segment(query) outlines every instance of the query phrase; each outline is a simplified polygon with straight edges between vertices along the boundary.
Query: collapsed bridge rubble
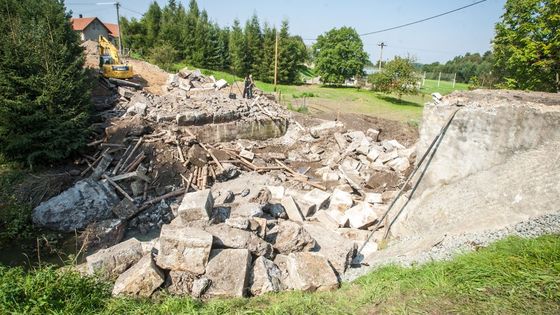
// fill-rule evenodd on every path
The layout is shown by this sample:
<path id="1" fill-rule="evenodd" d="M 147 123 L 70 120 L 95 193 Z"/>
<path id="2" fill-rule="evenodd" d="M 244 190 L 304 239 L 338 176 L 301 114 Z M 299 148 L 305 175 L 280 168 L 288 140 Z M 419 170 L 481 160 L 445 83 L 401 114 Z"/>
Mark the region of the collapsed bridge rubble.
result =
<path id="1" fill-rule="evenodd" d="M 361 256 L 376 252 L 385 225 L 379 220 L 412 168 L 415 146 L 407 148 L 395 140 L 383 139 L 383 133 L 374 129 L 363 131 L 347 130 L 342 122 L 318 121 L 307 128 L 296 122 L 286 110 L 265 95 L 249 100 L 230 98 L 223 82 L 204 76 L 198 71 L 184 70 L 171 77 L 162 96 L 119 87 L 120 99 L 115 107 L 99 113 L 104 121 L 94 126 L 100 135 L 88 145 L 94 154 L 84 156 L 83 178 L 66 191 L 40 204 L 33 212 L 33 220 L 38 225 L 66 232 L 80 230 L 88 254 L 83 271 L 116 280 L 113 291 L 114 295 L 151 296 L 157 289 L 198 298 L 257 295 L 284 290 L 330 290 L 339 286 L 341 277 L 356 257 L 358 247 L 374 232 L 373 238 L 362 251 Z M 379 231 L 370 231 L 376 225 Z"/>

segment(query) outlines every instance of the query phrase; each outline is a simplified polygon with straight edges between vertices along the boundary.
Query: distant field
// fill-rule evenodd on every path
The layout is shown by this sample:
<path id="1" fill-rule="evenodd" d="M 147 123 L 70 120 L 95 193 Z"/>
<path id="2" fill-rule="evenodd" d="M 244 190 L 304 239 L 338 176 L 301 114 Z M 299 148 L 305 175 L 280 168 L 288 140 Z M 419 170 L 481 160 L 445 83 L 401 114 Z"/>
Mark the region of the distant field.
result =
<path id="1" fill-rule="evenodd" d="M 304 103 L 302 95 L 314 95 L 306 98 L 305 102 L 311 113 L 323 111 L 364 114 L 397 121 L 418 123 L 422 114 L 423 105 L 431 100 L 430 94 L 437 91 L 443 95 L 448 94 L 455 90 L 466 90 L 468 85 L 456 83 L 454 90 L 451 82 L 441 81 L 438 89 L 436 80 L 427 80 L 419 95 L 407 95 L 398 100 L 397 96 L 373 92 L 368 90 L 349 87 L 332 87 L 317 85 L 277 85 L 277 91 L 281 93 L 281 104 L 296 109 Z M 222 71 L 202 70 L 205 75 L 213 75 L 218 79 L 224 79 L 231 84 L 237 80 L 239 89 L 242 89 L 242 78 Z M 274 92 L 274 84 L 256 81 L 256 87 L 270 94 Z M 238 87 L 233 86 L 233 92 L 239 93 Z"/>

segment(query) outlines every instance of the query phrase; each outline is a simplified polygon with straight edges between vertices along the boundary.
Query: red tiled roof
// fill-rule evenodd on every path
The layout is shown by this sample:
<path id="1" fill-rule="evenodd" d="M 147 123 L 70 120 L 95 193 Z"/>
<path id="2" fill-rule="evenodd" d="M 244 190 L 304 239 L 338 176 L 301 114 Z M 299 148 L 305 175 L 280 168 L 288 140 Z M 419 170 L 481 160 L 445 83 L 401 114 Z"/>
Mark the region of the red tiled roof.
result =
<path id="1" fill-rule="evenodd" d="M 118 37 L 119 29 L 117 24 L 109 23 L 104 23 L 100 21 L 97 17 L 89 17 L 87 18 L 72 18 L 71 21 L 72 26 L 74 31 L 82 31 L 87 28 L 87 26 L 97 19 L 101 24 L 103 24 L 108 31 L 110 35 L 114 37 Z"/>
<path id="2" fill-rule="evenodd" d="M 104 23 L 104 24 L 107 28 L 109 31 L 110 35 L 112 35 L 114 37 L 118 37 L 119 35 L 119 29 L 118 24 L 108 23 Z"/>

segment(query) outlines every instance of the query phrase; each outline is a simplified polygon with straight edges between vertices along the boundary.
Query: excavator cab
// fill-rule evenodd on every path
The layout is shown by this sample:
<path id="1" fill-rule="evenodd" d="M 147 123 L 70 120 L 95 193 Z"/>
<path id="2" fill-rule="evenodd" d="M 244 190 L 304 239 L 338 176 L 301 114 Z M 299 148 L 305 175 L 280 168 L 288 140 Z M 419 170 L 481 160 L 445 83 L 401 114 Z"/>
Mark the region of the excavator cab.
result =
<path id="1" fill-rule="evenodd" d="M 112 43 L 108 41 L 105 37 L 99 35 L 99 42 L 100 68 L 104 77 L 108 78 L 123 79 L 131 79 L 134 75 L 132 66 L 122 63 L 119 56 L 118 51 Z"/>

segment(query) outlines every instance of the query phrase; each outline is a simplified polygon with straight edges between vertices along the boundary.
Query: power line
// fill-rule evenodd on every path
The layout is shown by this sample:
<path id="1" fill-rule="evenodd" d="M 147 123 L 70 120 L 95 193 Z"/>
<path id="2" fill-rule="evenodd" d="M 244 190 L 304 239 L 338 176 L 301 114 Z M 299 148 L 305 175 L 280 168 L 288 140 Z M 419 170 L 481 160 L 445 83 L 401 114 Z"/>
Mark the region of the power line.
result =
<path id="1" fill-rule="evenodd" d="M 479 1 L 448 11 L 422 19 L 407 23 L 396 26 L 383 29 L 365 33 L 359 34 L 360 37 L 362 37 L 370 35 L 384 32 L 401 28 L 420 23 L 440 17 L 446 15 L 465 9 L 479 4 L 488 1 L 486 0 L 479 0 Z M 310 41 L 314 41 L 318 39 L 316 38 L 312 39 L 305 39 L 303 40 Z"/>
<path id="2" fill-rule="evenodd" d="M 125 10 L 139 15 L 142 16 L 145 14 L 143 13 L 141 13 L 137 11 L 124 7 L 121 4 L 122 9 L 124 9 Z"/>

